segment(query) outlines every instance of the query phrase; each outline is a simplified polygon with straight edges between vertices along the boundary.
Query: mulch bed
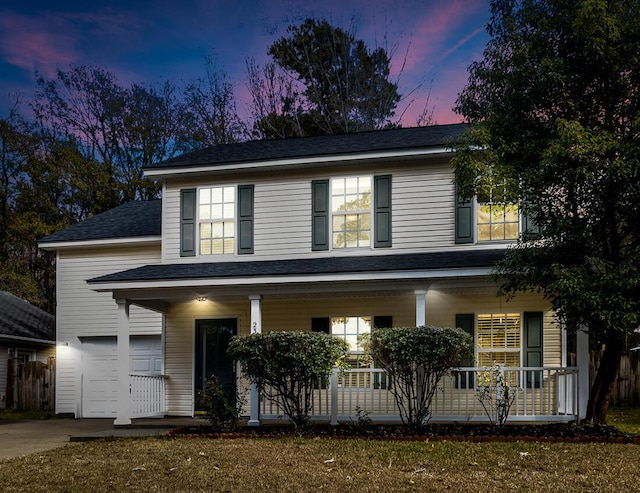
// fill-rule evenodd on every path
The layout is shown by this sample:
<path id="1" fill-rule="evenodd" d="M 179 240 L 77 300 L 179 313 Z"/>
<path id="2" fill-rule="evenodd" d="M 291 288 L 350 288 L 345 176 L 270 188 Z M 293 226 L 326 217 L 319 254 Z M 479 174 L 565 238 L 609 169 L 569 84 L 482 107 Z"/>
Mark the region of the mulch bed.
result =
<path id="1" fill-rule="evenodd" d="M 531 425 L 508 424 L 500 428 L 484 425 L 430 425 L 417 429 L 410 429 L 395 425 L 372 425 L 363 426 L 343 424 L 335 426 L 315 424 L 303 430 L 298 430 L 288 425 L 268 425 L 257 427 L 242 427 L 228 431 L 215 431 L 206 426 L 185 427 L 174 430 L 168 434 L 169 438 L 190 436 L 233 439 L 240 438 L 276 438 L 295 437 L 337 439 L 357 438 L 375 440 L 419 441 L 432 440 L 451 440 L 471 442 L 489 442 L 498 441 L 509 442 L 526 441 L 572 443 L 615 443 L 640 444 L 640 436 L 626 434 L 611 426 L 580 425 L 572 423 Z"/>

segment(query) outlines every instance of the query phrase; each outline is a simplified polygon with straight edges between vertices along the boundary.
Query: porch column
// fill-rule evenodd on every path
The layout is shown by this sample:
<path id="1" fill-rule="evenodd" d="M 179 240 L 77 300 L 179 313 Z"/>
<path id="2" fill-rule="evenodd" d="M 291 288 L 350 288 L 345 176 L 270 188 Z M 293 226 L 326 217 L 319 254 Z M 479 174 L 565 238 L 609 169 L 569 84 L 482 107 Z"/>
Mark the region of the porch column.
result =
<path id="1" fill-rule="evenodd" d="M 126 426 L 131 424 L 130 409 L 130 373 L 129 369 L 130 349 L 130 329 L 129 312 L 130 304 L 128 300 L 120 300 L 116 300 L 118 308 L 117 350 L 117 365 L 118 385 L 116 418 L 114 422 L 114 426 Z"/>
<path id="2" fill-rule="evenodd" d="M 422 326 L 426 325 L 426 290 L 416 290 L 414 291 L 416 298 L 416 327 Z"/>
<path id="3" fill-rule="evenodd" d="M 250 302 L 251 324 L 251 334 L 262 333 L 261 295 L 249 295 Z M 250 387 L 250 418 L 248 422 L 248 426 L 259 426 L 260 424 L 259 416 L 260 412 L 259 400 L 260 398 L 258 390 L 255 384 L 252 383 Z"/>
<path id="4" fill-rule="evenodd" d="M 590 353 L 589 348 L 589 335 L 587 330 L 582 328 L 577 330 L 576 339 L 576 361 L 578 369 L 578 416 L 580 420 L 586 418 L 587 405 L 590 391 L 589 386 Z"/>

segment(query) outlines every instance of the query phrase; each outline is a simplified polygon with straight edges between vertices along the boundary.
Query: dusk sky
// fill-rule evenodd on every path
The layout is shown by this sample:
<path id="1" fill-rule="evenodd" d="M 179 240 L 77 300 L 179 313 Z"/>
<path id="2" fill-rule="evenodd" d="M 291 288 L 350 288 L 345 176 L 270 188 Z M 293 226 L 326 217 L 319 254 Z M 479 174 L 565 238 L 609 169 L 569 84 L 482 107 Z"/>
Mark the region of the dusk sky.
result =
<path id="1" fill-rule="evenodd" d="M 57 0 L 5 0 L 0 7 L 0 119 L 7 116 L 12 94 L 21 94 L 27 100 L 35 90 L 35 72 L 52 79 L 57 68 L 67 69 L 70 64 L 100 66 L 114 73 L 123 86 L 131 83 L 154 84 L 169 79 L 179 84 L 204 75 L 204 57 L 212 53 L 235 86 L 238 110 L 245 114 L 249 102 L 246 87 L 246 59 L 253 56 L 260 64 L 268 60 L 267 49 L 273 41 L 285 35 L 288 24 L 298 24 L 308 17 L 326 19 L 335 26 L 348 28 L 352 20 L 357 28 L 356 37 L 364 40 L 370 49 L 386 45 L 393 53 L 393 76 L 396 77 L 406 55 L 406 64 L 399 80 L 402 96 L 421 84 L 424 90 L 416 93 L 403 121 L 404 126 L 414 126 L 416 116 L 424 106 L 428 87 L 437 124 L 461 121 L 452 109 L 457 95 L 466 83 L 468 64 L 481 58 L 488 36 L 485 28 L 489 18 L 489 0 L 326 0 L 322 2 L 303 0 L 185 0 L 179 1 L 121 0 L 99 1 Z M 398 114 L 404 110 L 409 98 L 398 105 Z"/>

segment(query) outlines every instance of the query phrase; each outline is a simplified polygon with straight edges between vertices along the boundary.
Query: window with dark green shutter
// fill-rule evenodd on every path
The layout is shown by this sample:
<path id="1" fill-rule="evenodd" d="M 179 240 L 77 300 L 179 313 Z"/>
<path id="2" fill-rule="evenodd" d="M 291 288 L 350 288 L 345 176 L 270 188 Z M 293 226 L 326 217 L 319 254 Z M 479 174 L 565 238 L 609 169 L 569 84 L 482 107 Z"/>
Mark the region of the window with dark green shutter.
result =
<path id="1" fill-rule="evenodd" d="M 471 313 L 472 314 L 456 314 L 455 319 L 455 326 L 465 331 L 472 337 L 473 342 L 473 346 L 475 349 L 475 325 L 474 323 L 475 315 Z M 453 373 L 456 388 L 472 388 L 474 385 L 475 372 L 471 371 L 459 371 Z M 461 367 L 469 367 L 474 366 L 473 353 L 473 349 L 471 354 L 461 362 Z"/>
<path id="2" fill-rule="evenodd" d="M 238 190 L 238 254 L 250 254 L 254 253 L 253 235 L 254 227 L 254 185 L 239 185 Z"/>
<path id="3" fill-rule="evenodd" d="M 196 189 L 184 189 L 180 191 L 180 256 L 196 256 L 196 199 L 197 193 Z"/>
<path id="4" fill-rule="evenodd" d="M 374 176 L 374 234 L 375 236 L 374 247 L 379 248 L 386 248 L 392 246 L 391 221 L 391 175 Z"/>
<path id="5" fill-rule="evenodd" d="M 336 177 L 329 180 L 312 180 L 312 250 L 346 249 L 351 248 L 388 248 L 392 246 L 392 175 L 363 176 L 352 176 Z"/>
<path id="6" fill-rule="evenodd" d="M 312 251 L 329 250 L 329 180 L 314 180 L 312 183 Z"/>
<path id="7" fill-rule="evenodd" d="M 254 185 L 215 185 L 194 189 L 181 189 L 180 216 L 181 221 L 180 236 L 180 252 L 181 256 L 233 254 L 250 254 L 254 252 Z"/>

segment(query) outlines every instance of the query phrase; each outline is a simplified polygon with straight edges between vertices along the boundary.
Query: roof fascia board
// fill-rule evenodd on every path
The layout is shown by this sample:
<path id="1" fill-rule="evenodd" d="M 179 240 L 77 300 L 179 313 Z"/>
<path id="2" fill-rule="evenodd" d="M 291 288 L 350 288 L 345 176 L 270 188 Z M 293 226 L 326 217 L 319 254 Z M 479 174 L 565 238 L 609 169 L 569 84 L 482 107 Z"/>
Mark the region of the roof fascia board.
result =
<path id="1" fill-rule="evenodd" d="M 39 248 L 49 251 L 56 250 L 83 248 L 93 248 L 119 246 L 141 246 L 146 245 L 161 244 L 161 236 L 146 236 L 142 237 L 107 238 L 103 239 L 83 240 L 76 240 L 38 243 Z"/>
<path id="2" fill-rule="evenodd" d="M 43 339 L 12 335 L 0 333 L 0 339 L 23 342 L 35 343 L 42 344 L 51 345 L 55 345 L 57 341 Z"/>
<path id="3" fill-rule="evenodd" d="M 490 275 L 492 267 L 479 267 L 477 268 L 455 269 L 439 269 L 419 271 L 399 271 L 364 273 L 325 274 L 313 275 L 289 275 L 275 276 L 230 278 L 226 277 L 195 279 L 174 279 L 151 281 L 87 282 L 94 291 L 105 292 L 128 289 L 161 288 L 195 288 L 199 287 L 265 285 L 298 283 L 302 284 L 309 283 L 399 280 L 430 279 L 436 278 L 473 277 Z"/>
<path id="4" fill-rule="evenodd" d="M 428 156 L 437 156 L 450 154 L 452 150 L 444 145 L 427 149 L 411 149 L 403 151 L 371 152 L 323 156 L 309 156 L 297 158 L 268 160 L 262 161 L 248 161 L 219 165 L 200 165 L 190 166 L 180 165 L 155 168 L 151 167 L 143 169 L 146 177 L 165 177 L 190 175 L 196 173 L 215 173 L 235 171 L 243 171 L 259 169 L 268 169 L 292 167 L 301 165 L 320 164 L 333 164 L 343 162 L 353 162 L 357 161 Z"/>

